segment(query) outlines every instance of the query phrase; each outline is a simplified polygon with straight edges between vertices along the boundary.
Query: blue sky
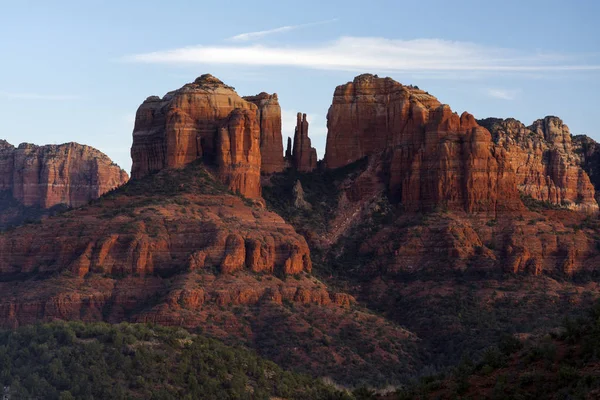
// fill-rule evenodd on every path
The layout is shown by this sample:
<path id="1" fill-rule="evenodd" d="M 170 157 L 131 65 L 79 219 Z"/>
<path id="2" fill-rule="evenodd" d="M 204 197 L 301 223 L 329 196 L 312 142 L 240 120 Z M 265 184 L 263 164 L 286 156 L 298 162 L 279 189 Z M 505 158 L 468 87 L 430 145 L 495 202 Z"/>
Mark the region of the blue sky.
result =
<path id="1" fill-rule="evenodd" d="M 376 73 L 427 90 L 459 113 L 466 110 L 480 118 L 491 116 L 516 118 L 527 124 L 546 115 L 559 115 L 575 134 L 584 133 L 600 141 L 598 110 L 600 103 L 600 2 L 589 0 L 555 1 L 412 1 L 210 1 L 18 1 L 0 0 L 0 137 L 16 145 L 22 142 L 41 144 L 75 141 L 97 147 L 126 169 L 131 169 L 129 152 L 135 110 L 148 95 L 162 95 L 208 72 L 235 87 L 241 96 L 265 91 L 278 93 L 283 112 L 284 137 L 293 134 L 296 111 L 309 113 L 310 135 L 321 159 L 324 153 L 326 115 L 335 87 L 364 72 Z"/>

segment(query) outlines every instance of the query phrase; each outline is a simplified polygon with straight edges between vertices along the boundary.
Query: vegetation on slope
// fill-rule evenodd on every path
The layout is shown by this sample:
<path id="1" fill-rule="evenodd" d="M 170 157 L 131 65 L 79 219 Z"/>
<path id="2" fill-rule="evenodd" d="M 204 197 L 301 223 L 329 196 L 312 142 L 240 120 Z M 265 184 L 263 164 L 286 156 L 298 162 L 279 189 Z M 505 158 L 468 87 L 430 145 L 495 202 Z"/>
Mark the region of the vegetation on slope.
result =
<path id="1" fill-rule="evenodd" d="M 364 158 L 344 167 L 332 170 L 322 170 L 318 169 L 313 172 L 307 173 L 299 172 L 291 168 L 279 174 L 274 174 L 271 178 L 271 184 L 263 186 L 263 196 L 270 210 L 277 213 L 301 232 L 305 232 L 309 229 L 325 234 L 329 220 L 334 217 L 340 192 L 339 185 L 343 181 L 362 171 L 366 168 L 368 159 Z M 300 181 L 305 194 L 305 199 L 311 206 L 311 210 L 301 210 L 294 207 L 292 189 L 296 181 Z"/>
<path id="2" fill-rule="evenodd" d="M 319 381 L 305 376 L 284 371 L 274 363 L 260 358 L 254 353 L 243 348 L 229 347 L 217 341 L 181 329 L 125 323 L 110 325 L 102 323 L 85 324 L 80 322 L 54 323 L 22 327 L 12 331 L 0 331 L 0 379 L 11 399 L 195 399 L 267 399 L 274 396 L 292 399 L 343 399 L 345 395 Z"/>
<path id="3" fill-rule="evenodd" d="M 553 399 L 595 399 L 600 397 L 600 302 L 583 317 L 567 318 L 559 332 L 554 332 L 528 340 L 524 343 L 511 336 L 506 336 L 495 346 L 488 348 L 479 362 L 475 363 L 465 358 L 448 377 L 435 376 L 422 379 L 418 385 L 397 393 L 388 399 L 448 399 L 452 398 L 471 399 Z"/>

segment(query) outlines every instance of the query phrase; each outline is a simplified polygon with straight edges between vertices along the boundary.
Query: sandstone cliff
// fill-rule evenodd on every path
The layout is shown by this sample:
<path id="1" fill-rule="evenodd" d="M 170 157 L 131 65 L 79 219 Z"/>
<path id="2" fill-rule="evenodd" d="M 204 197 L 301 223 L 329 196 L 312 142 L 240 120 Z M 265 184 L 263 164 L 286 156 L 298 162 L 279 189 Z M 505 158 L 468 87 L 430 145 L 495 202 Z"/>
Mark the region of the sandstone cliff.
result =
<path id="1" fill-rule="evenodd" d="M 283 162 L 283 150 L 281 136 L 281 114 L 276 95 L 261 94 L 243 99 L 231 88 L 213 76 L 206 74 L 177 90 L 167 93 L 162 99 L 155 96 L 149 97 L 138 109 L 133 135 L 132 158 L 132 178 L 139 178 L 164 168 L 178 168 L 200 158 L 209 166 L 216 165 L 222 180 L 232 190 L 250 198 L 260 197 L 260 172 L 269 173 L 281 170 Z M 266 162 L 262 168 L 264 158 Z"/>
<path id="2" fill-rule="evenodd" d="M 495 212 L 522 208 L 516 188 L 514 172 L 503 150 L 494 146 L 489 131 L 479 126 L 470 114 L 464 113 L 460 116 L 452 111 L 449 106 L 440 104 L 436 98 L 423 91 L 411 86 L 404 86 L 390 79 L 367 74 L 356 77 L 353 81 L 336 88 L 332 104 L 328 113 L 328 131 L 325 161 L 328 168 L 339 168 L 367 156 L 373 156 L 380 159 L 379 174 L 387 177 L 388 190 L 391 198 L 401 203 L 406 210 L 425 211 L 439 207 L 447 209 L 471 212 Z"/>
<path id="3" fill-rule="evenodd" d="M 594 197 L 594 188 L 586 172 L 581 166 L 582 160 L 572 143 L 571 135 L 567 126 L 558 117 L 547 117 L 534 122 L 531 126 L 527 127 L 517 120 L 509 119 L 505 120 L 490 118 L 479 122 L 492 132 L 494 142 L 505 149 L 510 163 L 515 170 L 518 188 L 521 193 L 534 199 L 547 202 L 575 210 L 593 213 L 598 212 L 598 205 Z"/>
<path id="4" fill-rule="evenodd" d="M 78 207 L 127 182 L 128 178 L 127 173 L 116 165 L 103 153 L 91 147 L 74 143 L 40 146 L 23 143 L 16 148 L 4 141 L 0 141 L 0 192 L 5 192 L 22 205 L 30 207 L 48 208 L 61 204 L 73 207 Z"/>
<path id="5" fill-rule="evenodd" d="M 328 168 L 336 168 L 347 165 L 365 156 L 382 152 L 393 143 L 393 139 L 405 132 L 408 136 L 417 130 L 422 131 L 426 115 L 429 110 L 435 109 L 441 105 L 436 98 L 417 88 L 403 85 L 390 78 L 380 78 L 376 75 L 365 74 L 355 77 L 353 81 L 339 86 L 334 90 L 333 101 L 327 116 L 328 131 L 325 158 L 325 162 Z"/>

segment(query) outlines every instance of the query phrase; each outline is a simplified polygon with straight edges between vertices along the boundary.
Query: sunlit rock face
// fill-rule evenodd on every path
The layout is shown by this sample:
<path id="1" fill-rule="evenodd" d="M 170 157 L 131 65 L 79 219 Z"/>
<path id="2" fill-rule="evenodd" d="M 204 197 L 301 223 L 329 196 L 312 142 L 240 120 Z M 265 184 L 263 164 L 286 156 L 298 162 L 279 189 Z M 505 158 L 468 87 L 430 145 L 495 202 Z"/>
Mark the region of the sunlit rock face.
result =
<path id="1" fill-rule="evenodd" d="M 128 179 L 127 173 L 111 161 L 109 157 L 94 148 L 76 143 L 68 143 L 60 145 L 50 145 L 40 146 L 24 143 L 15 148 L 6 141 L 0 141 L 0 192 L 6 192 L 15 200 L 25 206 L 32 207 L 49 208 L 59 204 L 75 207 L 80 206 L 125 183 Z"/>
<path id="2" fill-rule="evenodd" d="M 261 94 L 245 98 L 240 97 L 232 87 L 228 86 L 213 76 L 206 74 L 161 98 L 154 96 L 148 98 L 137 110 L 131 154 L 133 160 L 132 177 L 139 178 L 164 168 L 179 168 L 201 157 L 209 165 L 217 166 L 221 178 L 232 190 L 250 198 L 260 197 L 260 174 L 276 172 L 283 169 L 283 149 L 281 135 L 281 112 L 276 95 Z"/>
<path id="3" fill-rule="evenodd" d="M 380 174 L 386 177 L 390 197 L 399 202 L 408 210 L 425 211 L 439 207 L 470 212 L 492 212 L 521 209 L 522 205 L 515 183 L 515 174 L 503 150 L 493 144 L 490 133 L 476 122 L 472 115 L 465 113 L 459 116 L 428 93 L 411 86 L 405 86 L 389 78 L 380 78 L 375 75 L 365 74 L 335 89 L 333 101 L 328 113 L 328 131 L 325 163 L 328 168 L 342 167 L 366 156 L 374 156 L 380 159 Z"/>

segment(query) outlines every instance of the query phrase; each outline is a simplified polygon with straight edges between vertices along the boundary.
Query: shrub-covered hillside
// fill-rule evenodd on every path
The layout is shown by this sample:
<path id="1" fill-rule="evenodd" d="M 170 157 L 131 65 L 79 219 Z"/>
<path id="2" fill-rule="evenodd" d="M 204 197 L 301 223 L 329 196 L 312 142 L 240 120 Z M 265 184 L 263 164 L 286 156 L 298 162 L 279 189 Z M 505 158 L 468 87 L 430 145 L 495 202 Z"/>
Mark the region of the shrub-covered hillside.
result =
<path id="1" fill-rule="evenodd" d="M 26 326 L 13 331 L 0 331 L 0 376 L 6 395 L 11 399 L 243 399 L 268 399 L 274 397 L 290 399 L 342 399 L 345 395 L 322 383 L 305 376 L 284 371 L 275 364 L 260 358 L 254 353 L 246 349 L 229 347 L 219 342 L 181 329 L 122 323 L 118 325 L 55 322 L 42 325 Z"/>

